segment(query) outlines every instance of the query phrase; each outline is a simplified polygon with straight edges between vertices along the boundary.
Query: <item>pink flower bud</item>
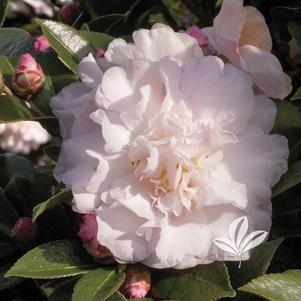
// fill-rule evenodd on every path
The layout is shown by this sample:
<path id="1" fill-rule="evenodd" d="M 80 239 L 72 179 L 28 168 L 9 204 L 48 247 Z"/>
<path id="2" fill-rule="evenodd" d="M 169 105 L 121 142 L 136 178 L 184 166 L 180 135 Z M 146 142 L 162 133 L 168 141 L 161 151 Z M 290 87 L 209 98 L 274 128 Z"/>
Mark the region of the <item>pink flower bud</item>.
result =
<path id="1" fill-rule="evenodd" d="M 198 26 L 194 25 L 186 30 L 187 34 L 194 38 L 198 41 L 199 46 L 209 45 L 208 44 L 209 42 L 208 38 L 202 31 Z"/>
<path id="2" fill-rule="evenodd" d="M 86 214 L 82 216 L 82 222 L 80 226 L 79 236 L 82 239 L 83 245 L 90 255 L 91 255 L 96 258 L 101 259 L 106 258 L 112 256 L 111 252 L 106 247 L 101 245 L 98 241 L 97 238 L 97 234 L 98 226 L 96 218 L 96 214 Z"/>
<path id="3" fill-rule="evenodd" d="M 121 290 L 124 295 L 128 298 L 134 298 L 132 299 L 139 298 L 144 298 L 147 294 L 150 289 L 151 283 L 151 277 L 150 273 L 146 267 L 141 265 L 136 264 L 134 265 L 128 265 L 126 271 L 126 277 L 125 281 L 122 286 Z"/>
<path id="4" fill-rule="evenodd" d="M 30 247 L 36 238 L 37 234 L 37 224 L 33 223 L 30 217 L 22 217 L 17 220 L 13 230 L 14 235 L 13 235 L 18 245 L 23 248 L 26 249 Z"/>
<path id="5" fill-rule="evenodd" d="M 37 38 L 36 39 L 34 43 L 34 48 L 36 52 L 42 52 L 42 53 L 51 51 L 52 49 L 47 39 L 44 35 L 42 35 Z"/>
<path id="6" fill-rule="evenodd" d="M 80 13 L 81 12 L 80 7 L 77 3 L 72 3 L 72 2 L 64 5 L 59 12 L 59 20 L 67 24 L 72 25 Z"/>
<path id="7" fill-rule="evenodd" d="M 98 48 L 96 51 L 96 56 L 99 58 L 103 58 L 105 54 L 105 50 L 102 48 Z"/>
<path id="8" fill-rule="evenodd" d="M 35 94 L 39 92 L 43 89 L 44 83 L 44 79 L 45 79 L 43 71 L 41 67 L 31 55 L 29 53 L 22 55 L 20 59 L 17 67 L 13 75 L 13 86 L 15 91 L 19 96 L 24 97 Z"/>

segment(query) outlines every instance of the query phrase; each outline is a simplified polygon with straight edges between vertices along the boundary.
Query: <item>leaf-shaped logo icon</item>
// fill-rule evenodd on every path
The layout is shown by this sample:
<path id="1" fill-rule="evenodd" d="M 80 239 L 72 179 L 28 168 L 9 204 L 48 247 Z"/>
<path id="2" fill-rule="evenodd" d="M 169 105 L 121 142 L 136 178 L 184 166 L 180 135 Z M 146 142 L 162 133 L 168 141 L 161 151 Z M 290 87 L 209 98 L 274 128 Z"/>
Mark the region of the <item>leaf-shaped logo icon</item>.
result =
<path id="1" fill-rule="evenodd" d="M 228 230 L 228 234 L 229 238 L 220 237 L 213 240 L 214 244 L 219 248 L 224 251 L 234 256 L 238 257 L 239 263 L 239 269 L 241 265 L 241 259 L 243 255 L 250 250 L 254 248 L 260 244 L 267 238 L 268 232 L 260 230 L 251 233 L 247 235 L 249 225 L 247 217 L 243 216 L 232 221 L 230 225 Z"/>

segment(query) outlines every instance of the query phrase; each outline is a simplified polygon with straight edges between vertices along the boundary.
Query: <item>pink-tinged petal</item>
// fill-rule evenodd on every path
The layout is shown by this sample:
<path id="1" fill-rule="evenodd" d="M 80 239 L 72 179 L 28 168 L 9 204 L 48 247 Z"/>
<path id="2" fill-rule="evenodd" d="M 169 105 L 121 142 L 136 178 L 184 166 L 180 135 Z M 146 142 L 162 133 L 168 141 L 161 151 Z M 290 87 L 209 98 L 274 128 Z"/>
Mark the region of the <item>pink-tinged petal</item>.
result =
<path id="1" fill-rule="evenodd" d="M 217 51 L 221 54 L 225 56 L 232 62 L 236 62 L 238 59 L 238 54 L 237 49 L 241 35 L 242 30 L 244 26 L 246 18 L 246 11 L 243 5 L 243 0 L 224 0 L 222 4 L 221 9 L 219 13 L 214 20 L 214 30 L 216 42 Z"/>
<path id="2" fill-rule="evenodd" d="M 251 125 L 256 126 L 262 128 L 265 134 L 269 134 L 272 129 L 274 125 L 277 112 L 277 108 L 275 102 L 265 96 L 260 95 L 256 95 L 255 98 L 254 111 L 252 116 L 250 122 Z"/>
<path id="3" fill-rule="evenodd" d="M 199 197 L 200 200 L 198 206 L 200 208 L 203 206 L 212 206 L 222 204 L 231 204 L 236 207 L 244 209 L 247 205 L 248 201 L 246 185 L 242 182 L 237 182 L 229 173 L 226 166 L 222 164 L 215 164 L 212 166 L 208 165 L 206 172 L 207 173 L 206 178 L 204 185 L 204 189 L 206 190 L 206 194 L 201 193 Z"/>
<path id="4" fill-rule="evenodd" d="M 246 17 L 244 26 L 242 30 L 241 35 L 239 42 L 240 46 L 246 45 L 250 45 L 258 47 L 267 51 L 271 53 L 272 45 L 272 39 L 270 34 L 269 29 L 265 21 L 264 17 L 256 8 L 248 6 L 249 7 L 245 7 L 246 13 Z"/>
<path id="5" fill-rule="evenodd" d="M 83 58 L 81 62 L 78 64 L 77 68 L 77 72 L 81 79 L 81 80 L 87 84 L 92 87 L 99 85 L 103 75 L 102 71 L 96 62 L 92 54 L 89 54 L 87 57 Z"/>
<path id="6" fill-rule="evenodd" d="M 154 233 L 150 241 L 146 243 L 145 238 L 137 235 L 136 232 L 139 227 L 147 220 L 139 217 L 124 207 L 111 208 L 103 206 L 103 209 L 97 210 L 97 219 L 99 228 L 98 235 L 98 241 L 112 251 L 112 253 L 116 260 L 120 262 L 136 262 L 141 261 L 153 253 L 157 238 L 157 233 Z"/>
<path id="7" fill-rule="evenodd" d="M 199 45 L 200 46 L 207 45 L 209 41 L 208 37 L 206 35 L 202 30 L 202 29 L 195 25 L 186 30 L 187 34 L 196 39 Z"/>
<path id="8" fill-rule="evenodd" d="M 235 180 L 246 185 L 248 197 L 253 204 L 260 204 L 269 201 L 271 194 L 271 188 L 278 181 L 280 177 L 287 169 L 287 161 L 288 155 L 287 140 L 283 136 L 275 135 L 267 135 L 259 128 L 250 126 L 239 136 L 240 142 L 239 144 L 229 144 L 224 146 L 223 151 L 228 171 Z M 248 169 L 248 172 L 243 172 Z"/>
<path id="9" fill-rule="evenodd" d="M 186 101 L 190 103 L 194 116 L 200 118 L 205 121 L 216 120 L 217 112 L 230 113 L 234 114 L 234 119 L 228 124 L 227 129 L 235 132 L 242 130 L 253 113 L 254 98 L 252 90 L 252 83 L 251 79 L 246 73 L 241 71 L 229 64 L 225 64 L 217 57 L 208 56 L 201 61 L 192 65 L 185 66 L 183 71 L 182 78 L 180 85 L 183 94 L 184 94 Z M 219 89 L 215 89 L 218 84 Z M 223 99 L 222 103 L 219 99 Z"/>
<path id="10" fill-rule="evenodd" d="M 292 90 L 291 80 L 283 71 L 282 67 L 278 59 L 272 54 L 264 50 L 254 46 L 246 45 L 239 48 L 239 52 L 241 57 L 241 64 L 244 69 L 251 74 L 256 86 L 261 92 L 270 97 L 282 99 L 289 95 Z"/>
<path id="11" fill-rule="evenodd" d="M 109 257 L 112 255 L 110 251 L 105 247 L 100 244 L 97 239 L 98 226 L 96 218 L 96 214 L 84 214 L 86 215 L 82 215 L 82 221 L 78 235 L 79 235 L 83 243 L 84 248 L 85 247 L 89 254 L 98 259 L 101 259 Z"/>

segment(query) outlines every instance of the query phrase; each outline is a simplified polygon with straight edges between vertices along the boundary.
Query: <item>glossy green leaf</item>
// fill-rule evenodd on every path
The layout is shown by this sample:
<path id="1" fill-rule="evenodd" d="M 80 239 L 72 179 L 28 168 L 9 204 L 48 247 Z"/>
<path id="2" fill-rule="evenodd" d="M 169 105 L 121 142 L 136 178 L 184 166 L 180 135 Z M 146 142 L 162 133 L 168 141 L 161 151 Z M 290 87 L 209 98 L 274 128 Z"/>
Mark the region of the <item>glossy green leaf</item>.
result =
<path id="1" fill-rule="evenodd" d="M 4 79 L 5 83 L 7 86 L 11 86 L 11 78 L 14 71 L 14 67 L 11 61 L 5 56 L 0 55 L 0 71 L 2 72 Z"/>
<path id="2" fill-rule="evenodd" d="M 10 180 L 14 177 L 22 177 L 29 180 L 34 180 L 35 176 L 35 174 L 33 166 L 31 162 L 27 159 L 21 156 L 7 153 L 8 154 L 0 154 L 0 175 L 1 173 L 0 181 L 0 185 L 4 187 L 5 187 Z"/>
<path id="3" fill-rule="evenodd" d="M 23 279 L 18 277 L 14 277 L 6 278 L 4 276 L 7 271 L 8 271 L 12 264 L 13 263 L 9 262 L 2 265 L 0 267 L 0 291 L 6 289 L 10 288 L 18 284 L 23 281 Z"/>
<path id="4" fill-rule="evenodd" d="M 297 43 L 298 46 L 301 47 L 301 25 L 294 22 L 292 22 L 288 24 L 288 28 L 290 33 Z"/>
<path id="5" fill-rule="evenodd" d="M 3 95 L 1 96 L 0 97 L 0 122 L 16 121 L 33 119 L 35 117 L 34 116 L 30 110 L 21 100 L 16 97 L 7 95 Z"/>
<path id="6" fill-rule="evenodd" d="M 21 29 L 15 28 L 4 28 L 0 29 L 0 55 L 9 57 L 10 58 L 18 57 L 25 53 L 32 53 L 33 51 L 33 46 L 32 39 L 29 33 Z"/>
<path id="7" fill-rule="evenodd" d="M 48 301 L 71 301 L 72 299 L 72 295 L 73 289 L 75 284 L 78 279 L 77 277 L 71 277 L 73 278 L 54 280 L 52 281 L 42 285 L 41 288 L 46 295 L 48 299 Z"/>
<path id="8" fill-rule="evenodd" d="M 43 70 L 45 75 L 45 79 L 44 88 L 41 92 L 35 95 L 33 99 L 34 104 L 46 115 L 52 115 L 52 110 L 50 107 L 50 101 L 52 97 L 59 93 L 61 89 L 79 79 L 60 61 L 55 53 L 39 53 L 36 58 L 38 62 L 41 66 Z"/>
<path id="9" fill-rule="evenodd" d="M 239 290 L 251 293 L 267 299 L 273 301 L 300 301 L 301 291 L 301 270 L 289 270 L 285 272 L 277 274 L 267 274 L 257 278 L 253 280 L 239 289 Z"/>
<path id="10" fill-rule="evenodd" d="M 118 291 L 116 291 L 116 292 L 111 295 L 113 296 L 111 296 L 106 300 L 109 301 L 127 301 L 127 298 Z"/>
<path id="11" fill-rule="evenodd" d="M 44 34 L 47 38 L 50 44 L 57 53 L 59 57 L 67 67 L 75 73 L 76 73 L 76 67 L 80 60 L 94 50 L 92 46 L 72 28 L 65 24 L 49 20 L 36 19 L 36 23 L 40 26 Z"/>
<path id="12" fill-rule="evenodd" d="M 301 161 L 298 161 L 290 165 L 288 171 L 282 176 L 280 180 L 277 184 L 273 189 L 273 197 L 278 195 L 284 192 L 293 187 L 301 182 Z"/>
<path id="13" fill-rule="evenodd" d="M 95 49 L 100 48 L 107 48 L 108 45 L 114 38 L 106 34 L 97 32 L 89 31 L 79 31 L 78 33 L 94 47 Z"/>
<path id="14" fill-rule="evenodd" d="M 301 87 L 299 87 L 297 91 L 295 93 L 290 99 L 292 101 L 296 100 L 300 100 L 301 98 Z"/>
<path id="15" fill-rule="evenodd" d="M 18 260 L 11 269 L 7 272 L 6 277 L 17 276 L 26 278 L 47 279 L 59 278 L 77 275 L 86 273 L 95 268 L 97 265 L 82 247 L 79 241 L 71 240 L 60 240 L 58 241 L 54 241 L 43 244 L 31 250 Z"/>
<path id="16" fill-rule="evenodd" d="M 7 12 L 9 0 L 0 0 L 0 28 L 1 28 L 4 22 Z"/>
<path id="17" fill-rule="evenodd" d="M 237 262 L 228 262 L 227 264 L 229 271 L 232 286 L 236 289 L 237 288 L 262 275 L 266 272 L 275 253 L 284 239 L 277 239 L 262 244 L 252 251 L 250 259 L 241 263 L 241 267 L 238 268 Z M 234 301 L 247 301 L 250 297 L 243 292 L 239 292 L 236 297 Z"/>
<path id="18" fill-rule="evenodd" d="M 41 203 L 35 207 L 33 209 L 33 221 L 35 221 L 39 216 L 45 212 L 45 211 L 50 210 L 59 205 L 65 202 L 68 202 L 72 200 L 73 196 L 71 190 L 65 189 L 67 190 L 64 190 L 55 195 L 46 201 Z"/>
<path id="19" fill-rule="evenodd" d="M 292 104 L 285 101 L 276 101 L 277 109 L 277 115 L 274 127 L 271 133 L 275 133 L 286 136 L 289 143 L 290 149 L 300 140 L 301 130 L 301 113 L 298 107 Z"/>
<path id="20" fill-rule="evenodd" d="M 81 300 L 90 301 L 104 301 L 108 299 L 121 285 L 125 279 L 125 273 L 118 273 L 115 269 L 103 268 L 99 268 L 86 274 L 76 283 L 72 297 L 72 301 L 83 301 Z"/>
<path id="21" fill-rule="evenodd" d="M 214 299 L 218 299 L 224 297 L 231 297 L 235 296 L 235 292 L 231 287 L 227 269 L 224 263 L 218 262 L 207 265 L 201 265 L 191 269 L 183 270 L 161 270 L 155 278 L 155 282 L 154 286 L 157 291 L 161 299 L 169 299 L 181 301 L 196 301 L 200 300 L 200 296 L 202 296 L 202 301 L 210 301 Z"/>
<path id="22" fill-rule="evenodd" d="M 47 200 L 52 196 L 54 189 L 57 185 L 57 183 L 53 177 L 45 175 L 37 174 L 35 178 L 31 179 L 25 178 L 21 176 L 14 176 L 9 182 L 5 190 L 6 196 L 14 206 L 21 216 L 32 216 L 32 209 L 39 204 Z"/>

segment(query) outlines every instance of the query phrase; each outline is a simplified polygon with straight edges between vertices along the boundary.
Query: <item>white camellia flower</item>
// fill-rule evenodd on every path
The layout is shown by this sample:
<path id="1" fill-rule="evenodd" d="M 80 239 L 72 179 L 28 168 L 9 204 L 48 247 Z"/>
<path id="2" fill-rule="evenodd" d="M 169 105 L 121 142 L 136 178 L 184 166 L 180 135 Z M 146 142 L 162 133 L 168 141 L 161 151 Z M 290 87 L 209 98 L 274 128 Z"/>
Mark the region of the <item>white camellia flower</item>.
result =
<path id="1" fill-rule="evenodd" d="M 0 124 L 0 149 L 14 153 L 19 153 L 26 154 L 30 153 L 30 151 L 38 149 L 41 145 L 46 143 L 50 140 L 50 136 L 47 132 L 38 122 L 30 121 L 21 121 L 19 122 Z"/>
<path id="2" fill-rule="evenodd" d="M 196 40 L 185 33 L 176 33 L 166 25 L 156 25 L 150 30 L 140 29 L 133 34 L 134 43 L 127 43 L 121 39 L 113 40 L 103 58 L 97 61 L 90 54 L 77 67 L 82 82 L 72 84 L 52 99 L 52 107 L 62 126 L 63 141 L 61 154 L 55 172 L 57 179 L 72 188 L 74 196 L 74 209 L 80 213 L 97 213 L 99 243 L 109 248 L 118 262 L 142 262 L 146 265 L 157 268 L 185 268 L 220 260 L 233 260 L 232 256 L 214 246 L 213 240 L 220 237 L 227 237 L 228 228 L 232 221 L 241 216 L 248 216 L 250 231 L 257 230 L 269 231 L 271 223 L 271 188 L 287 169 L 288 148 L 286 139 L 282 136 L 269 134 L 275 120 L 276 108 L 273 102 L 264 96 L 254 95 L 252 79 L 248 74 L 214 56 L 204 56 Z"/>

